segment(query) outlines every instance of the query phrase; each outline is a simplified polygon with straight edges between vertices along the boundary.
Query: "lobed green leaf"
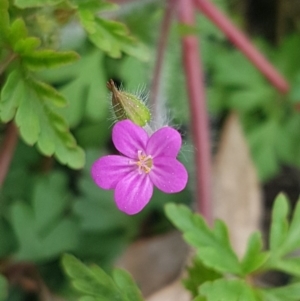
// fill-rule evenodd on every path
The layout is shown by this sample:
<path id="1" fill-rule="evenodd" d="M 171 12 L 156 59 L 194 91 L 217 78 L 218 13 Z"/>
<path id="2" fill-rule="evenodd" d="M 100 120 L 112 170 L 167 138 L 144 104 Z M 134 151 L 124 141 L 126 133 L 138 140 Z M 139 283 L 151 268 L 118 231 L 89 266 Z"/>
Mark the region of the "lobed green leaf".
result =
<path id="1" fill-rule="evenodd" d="M 15 255 L 19 260 L 46 260 L 57 256 L 62 252 L 72 250 L 77 244 L 78 238 L 77 223 L 69 217 L 64 214 L 68 206 L 67 179 L 62 173 L 53 173 L 46 176 L 37 178 L 35 184 L 31 204 L 27 204 L 23 202 L 15 203 L 10 207 L 12 220 L 12 225 L 18 240 L 18 249 Z"/>
<path id="2" fill-rule="evenodd" d="M 7 300 L 8 290 L 8 284 L 6 278 L 2 275 L 0 273 L 0 301 L 4 301 Z M 1 3 L 1 0 L 0 1 Z"/>
<path id="3" fill-rule="evenodd" d="M 286 286 L 276 288 L 266 289 L 261 289 L 260 292 L 262 294 L 263 298 L 264 301 L 283 301 L 281 300 L 288 301 L 297 301 L 299 300 L 300 292 L 300 283 L 298 282 L 296 283 L 290 284 Z"/>
<path id="4" fill-rule="evenodd" d="M 254 290 L 243 280 L 236 279 L 232 280 L 224 279 L 220 279 L 212 282 L 207 282 L 200 287 L 199 290 L 200 295 L 206 297 L 205 301 L 263 301 Z"/>
<path id="5" fill-rule="evenodd" d="M 42 50 L 38 51 L 35 51 L 35 52 L 22 55 L 22 61 L 25 66 L 31 70 L 35 70 L 34 71 L 43 69 L 48 68 L 57 68 L 57 67 L 72 63 L 78 60 L 79 57 L 77 53 L 72 51 L 59 52 L 52 50 Z"/>
<path id="6" fill-rule="evenodd" d="M 82 300 L 92 300 L 115 301 L 142 301 L 141 293 L 140 292 L 130 276 L 125 271 L 117 270 L 114 271 L 114 280 L 99 267 L 94 265 L 90 267 L 88 267 L 82 263 L 73 256 L 68 254 L 65 254 L 62 259 L 63 266 L 66 272 L 72 280 L 73 285 L 83 296 Z"/>
<path id="7" fill-rule="evenodd" d="M 25 8 L 38 7 L 42 7 L 46 5 L 51 6 L 57 5 L 58 4 L 64 1 L 65 0 L 15 0 L 14 2 L 16 6 L 17 6 L 20 8 Z"/>
<path id="8" fill-rule="evenodd" d="M 129 273 L 124 270 L 119 269 L 115 269 L 113 272 L 113 278 L 115 282 L 119 288 L 122 292 L 123 296 L 125 296 L 128 300 L 133 301 L 143 301 L 143 298 L 141 293 L 137 286 L 132 277 Z"/>
<path id="9" fill-rule="evenodd" d="M 5 41 L 9 33 L 9 22 L 10 24 L 8 9 L 9 5 L 8 0 L 0 0 L 0 17 L 1 15 L 0 22 L 0 44 Z"/>
<path id="10" fill-rule="evenodd" d="M 123 24 L 119 22 L 110 20 L 103 19 L 96 16 L 89 10 L 83 7 L 79 7 L 78 13 L 81 22 L 88 34 L 90 39 L 97 47 L 105 52 L 113 58 L 117 58 L 121 57 L 122 52 L 135 56 L 142 60 L 148 60 L 148 52 L 146 48 L 141 44 L 136 41 L 133 37 L 129 35 L 127 27 Z"/>
<path id="11" fill-rule="evenodd" d="M 194 257 L 191 266 L 187 268 L 188 277 L 184 279 L 183 278 L 183 283 L 186 289 L 188 289 L 195 298 L 198 294 L 198 293 L 199 286 L 208 281 L 213 281 L 217 279 L 222 278 L 222 275 L 209 268 L 208 268 L 196 257 Z"/>
<path id="12" fill-rule="evenodd" d="M 62 163 L 76 169 L 84 166 L 84 151 L 77 145 L 75 140 L 68 128 L 68 124 L 58 112 L 57 105 L 64 105 L 65 101 L 63 97 L 51 87 L 32 78 L 27 77 L 26 80 L 18 71 L 14 71 L 9 77 L 5 85 L 1 94 L 0 109 L 0 116 L 3 121 L 11 121 L 16 111 L 15 120 L 20 129 L 20 133 L 22 137 L 28 144 L 32 145 L 36 143 L 41 152 L 47 156 L 54 155 Z"/>
<path id="13" fill-rule="evenodd" d="M 246 252 L 241 262 L 241 264 L 243 271 L 245 275 L 249 274 L 259 269 L 267 260 L 269 256 L 269 254 L 265 252 L 262 252 L 262 249 L 263 245 L 262 240 L 261 233 L 257 232 L 251 235 L 248 241 Z"/>
<path id="14" fill-rule="evenodd" d="M 289 211 L 288 201 L 287 200 L 285 196 L 286 195 L 281 194 L 279 195 L 278 195 L 274 203 L 273 209 L 272 212 L 272 220 L 270 234 L 270 249 L 272 252 L 276 251 L 281 248 L 286 238 L 288 231 L 288 226 L 287 215 Z"/>
<path id="15" fill-rule="evenodd" d="M 166 207 L 166 213 L 168 217 L 175 226 L 183 232 L 186 241 L 197 248 L 197 257 L 202 260 L 205 265 L 221 273 L 230 273 L 240 275 L 242 274 L 242 269 L 237 257 L 230 245 L 227 230 L 225 226 L 222 222 L 218 221 L 213 230 L 210 230 L 201 216 L 194 214 L 185 206 L 179 206 L 172 204 L 168 204 Z"/>

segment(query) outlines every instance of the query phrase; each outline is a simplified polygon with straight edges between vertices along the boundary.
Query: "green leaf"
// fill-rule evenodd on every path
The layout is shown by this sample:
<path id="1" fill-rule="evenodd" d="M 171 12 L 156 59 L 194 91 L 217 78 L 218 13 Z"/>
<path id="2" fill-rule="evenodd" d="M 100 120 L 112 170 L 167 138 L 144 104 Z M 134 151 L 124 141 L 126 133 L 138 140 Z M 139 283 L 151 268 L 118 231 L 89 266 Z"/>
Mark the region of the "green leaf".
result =
<path id="1" fill-rule="evenodd" d="M 102 120 L 107 116 L 109 103 L 107 99 L 108 91 L 106 87 L 106 76 L 104 72 L 104 57 L 102 53 L 98 51 L 96 51 L 82 57 L 80 61 L 73 65 L 75 79 L 69 82 L 69 83 L 62 87 L 61 92 L 70 102 L 69 107 L 65 109 L 65 116 L 72 127 L 77 125 L 81 121 L 83 117 L 86 117 L 93 122 Z"/>
<path id="2" fill-rule="evenodd" d="M 288 226 L 287 215 L 289 211 L 289 208 L 287 199 L 284 194 L 279 194 L 276 199 L 273 207 L 272 214 L 272 219 L 270 235 L 270 249 L 272 252 L 276 251 L 281 248 L 286 238 L 288 231 Z"/>
<path id="3" fill-rule="evenodd" d="M 269 256 L 269 254 L 265 252 L 262 252 L 262 249 L 263 245 L 262 240 L 261 233 L 257 232 L 251 235 L 248 241 L 246 252 L 241 262 L 242 268 L 245 275 L 249 274 L 257 270 L 265 263 Z"/>
<path id="4" fill-rule="evenodd" d="M 52 50 L 39 50 L 41 51 L 36 51 L 32 53 L 24 55 L 22 55 L 22 61 L 25 66 L 30 69 L 34 71 L 49 68 L 57 68 L 57 67 L 72 63 L 78 60 L 79 57 L 77 53 L 72 51 L 59 52 Z"/>
<path id="5" fill-rule="evenodd" d="M 19 72 L 15 70 L 15 71 L 11 72 L 8 77 L 1 92 L 0 105 L 0 117 L 3 122 L 7 122 L 13 119 L 15 115 L 15 113 L 20 103 L 22 98 L 24 97 L 23 93 L 25 88 L 20 74 Z"/>
<path id="6" fill-rule="evenodd" d="M 188 276 L 188 278 L 184 279 L 183 278 L 183 283 L 186 289 L 188 289 L 192 294 L 195 298 L 198 294 L 198 288 L 204 283 L 208 281 L 212 281 L 221 278 L 222 276 L 221 274 L 216 272 L 213 270 L 208 268 L 196 257 L 194 257 L 191 266 L 187 268 Z"/>
<path id="7" fill-rule="evenodd" d="M 296 258 L 276 258 L 276 260 L 273 264 L 273 268 L 284 272 L 297 277 L 300 277 L 300 258 L 298 257 L 294 257 Z"/>
<path id="8" fill-rule="evenodd" d="M 59 4 L 65 0 L 15 0 L 15 5 L 19 7 L 20 8 L 40 7 L 47 6 L 45 5 L 52 6 Z"/>
<path id="9" fill-rule="evenodd" d="M 274 90 L 263 85 L 257 87 L 254 89 L 243 89 L 235 91 L 230 94 L 229 101 L 229 105 L 232 109 L 241 111 L 242 112 L 249 112 L 249 110 L 256 110 L 265 106 L 270 103 L 274 100 Z"/>
<path id="10" fill-rule="evenodd" d="M 8 293 L 8 284 L 6 278 L 2 275 L 0 275 L 0 301 L 5 301 L 7 297 Z M 1 0 L 0 1 L 1 3 Z"/>
<path id="11" fill-rule="evenodd" d="M 166 207 L 166 213 L 168 217 L 175 226 L 183 232 L 186 241 L 197 248 L 197 256 L 206 266 L 222 273 L 231 273 L 239 275 L 243 273 L 237 257 L 230 246 L 227 230 L 224 224 L 220 220 L 216 224 L 214 230 L 210 230 L 201 216 L 194 214 L 185 206 L 177 206 L 173 204 L 168 204 Z"/>
<path id="12" fill-rule="evenodd" d="M 300 248 L 300 231 L 299 227 L 300 217 L 300 202 L 297 203 L 290 225 L 287 219 L 289 212 L 288 200 L 282 193 L 276 198 L 272 213 L 272 218 L 270 238 L 270 248 L 271 250 L 269 259 L 264 266 L 265 269 L 276 269 L 296 276 L 300 276 L 300 257 L 290 254 Z"/>
<path id="13" fill-rule="evenodd" d="M 245 281 L 236 279 L 233 280 L 221 279 L 212 282 L 208 282 L 204 284 L 200 287 L 199 291 L 201 295 L 205 296 L 207 301 L 262 301 L 255 292 Z"/>
<path id="14" fill-rule="evenodd" d="M 0 43 L 2 43 L 7 37 L 9 33 L 9 16 L 8 9 L 9 5 L 8 0 L 0 0 L 0 17 L 1 15 L 0 22 Z"/>
<path id="15" fill-rule="evenodd" d="M 146 48 L 141 44 L 136 41 L 133 37 L 129 35 L 128 31 L 125 25 L 116 21 L 108 20 L 101 18 L 97 17 L 90 11 L 81 6 L 79 6 L 78 14 L 81 22 L 88 34 L 90 39 L 97 47 L 105 52 L 113 58 L 117 58 L 121 57 L 121 53 L 124 52 L 130 55 L 136 56 L 138 58 L 142 60 L 148 60 L 148 53 Z"/>
<path id="16" fill-rule="evenodd" d="M 21 202 L 15 203 L 11 206 L 11 213 L 12 225 L 18 240 L 19 247 L 15 256 L 20 260 L 32 260 L 34 261 L 50 259 L 57 256 L 63 252 L 73 250 L 78 242 L 78 230 L 76 222 L 71 218 L 64 215 L 68 205 L 66 179 L 62 174 L 54 173 L 49 176 L 38 178 L 33 193 L 33 202 L 32 206 Z"/>
<path id="17" fill-rule="evenodd" d="M 278 134 L 281 128 L 277 121 L 272 119 L 260 124 L 250 130 L 247 135 L 249 140 L 250 146 L 254 160 L 258 169 L 259 177 L 260 179 L 264 180 L 274 175 L 279 169 L 279 165 L 278 156 L 276 150 L 276 146 L 278 142 Z"/>
<path id="18" fill-rule="evenodd" d="M 113 278 L 117 285 L 120 289 L 122 292 L 123 296 L 125 296 L 128 300 L 133 301 L 143 301 L 143 298 L 141 293 L 133 279 L 129 273 L 123 270 L 119 269 L 115 269 L 113 272 Z"/>
<path id="19" fill-rule="evenodd" d="M 66 272 L 72 280 L 73 286 L 85 297 L 81 300 L 122 301 L 130 301 L 132 300 L 141 301 L 141 294 L 128 274 L 119 270 L 114 272 L 114 280 L 99 267 L 94 265 L 92 267 L 88 267 L 71 255 L 65 254 L 62 259 L 62 263 Z"/>
<path id="20" fill-rule="evenodd" d="M 49 156 L 54 154 L 60 162 L 74 168 L 81 168 L 84 164 L 84 154 L 82 149 L 78 147 L 74 138 L 69 131 L 67 123 L 59 113 L 58 109 L 53 106 L 59 104 L 60 106 L 65 103 L 63 97 L 51 87 L 32 78 L 25 78 L 15 70 L 10 76 L 1 94 L 0 111 L 1 119 L 5 121 L 11 120 L 17 107 L 15 120 L 20 129 L 20 133 L 23 139 L 30 145 L 36 143 L 42 153 Z"/>
<path id="21" fill-rule="evenodd" d="M 16 43 L 20 40 L 24 39 L 27 37 L 28 33 L 24 20 L 20 18 L 17 19 L 11 24 L 9 32 L 8 39 L 13 48 L 15 47 Z"/>
<path id="22" fill-rule="evenodd" d="M 299 300 L 300 292 L 300 284 L 299 282 L 297 283 L 289 284 L 289 285 L 281 287 L 268 289 L 261 289 L 260 292 L 262 294 L 263 298 L 264 301 L 297 301 Z"/>
<path id="23" fill-rule="evenodd" d="M 299 228 L 300 222 L 300 202 L 299 199 L 294 210 L 293 216 L 289 226 L 289 229 L 284 243 L 281 247 L 281 252 L 284 253 L 288 253 L 293 251 L 298 248 L 300 248 L 300 226 Z"/>

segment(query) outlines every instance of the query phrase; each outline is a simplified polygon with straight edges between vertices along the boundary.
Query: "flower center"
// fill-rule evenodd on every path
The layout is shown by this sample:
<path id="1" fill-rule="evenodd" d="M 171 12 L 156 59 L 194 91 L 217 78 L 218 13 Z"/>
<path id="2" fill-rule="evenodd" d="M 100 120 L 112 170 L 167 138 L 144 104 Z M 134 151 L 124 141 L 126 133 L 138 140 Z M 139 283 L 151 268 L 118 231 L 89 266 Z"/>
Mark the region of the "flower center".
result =
<path id="1" fill-rule="evenodd" d="M 150 172 L 153 166 L 153 161 L 152 156 L 144 154 L 143 151 L 139 150 L 138 153 L 138 161 L 135 162 L 135 163 L 138 167 L 139 173 L 146 173 L 146 174 Z"/>

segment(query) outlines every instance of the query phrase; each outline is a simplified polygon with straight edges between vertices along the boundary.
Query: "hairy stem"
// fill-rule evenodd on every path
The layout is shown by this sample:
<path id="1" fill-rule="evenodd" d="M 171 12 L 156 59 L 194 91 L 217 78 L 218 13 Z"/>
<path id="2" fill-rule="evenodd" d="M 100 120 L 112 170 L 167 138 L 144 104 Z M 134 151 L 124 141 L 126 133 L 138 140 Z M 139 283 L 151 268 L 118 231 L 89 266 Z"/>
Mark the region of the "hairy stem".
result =
<path id="1" fill-rule="evenodd" d="M 2 146 L 0 150 L 0 187 L 2 187 L 10 165 L 18 139 L 18 132 L 16 126 L 12 122 L 7 125 L 7 127 L 4 139 Z"/>
<path id="2" fill-rule="evenodd" d="M 211 1 L 207 0 L 194 0 L 195 4 L 201 12 L 207 16 L 228 38 L 231 42 L 241 50 L 244 54 L 266 77 L 281 93 L 287 93 L 289 90 L 289 84 L 283 77 L 266 59 L 254 46 L 248 38 L 232 24 L 230 20 L 221 12 L 217 9 Z"/>
<path id="3" fill-rule="evenodd" d="M 171 24 L 174 11 L 174 5 L 170 2 L 173 0 L 167 0 L 165 10 L 161 27 L 161 32 L 158 43 L 156 60 L 153 77 L 150 93 L 150 105 L 152 109 L 153 117 L 155 121 L 159 118 L 158 113 L 159 115 L 158 108 L 158 99 L 160 84 L 162 81 L 162 77 L 163 61 L 166 48 Z"/>
<path id="4" fill-rule="evenodd" d="M 188 35 L 182 37 L 182 44 L 183 60 L 190 103 L 190 110 L 192 134 L 195 149 L 196 181 L 196 192 L 198 208 L 208 223 L 212 223 L 211 185 L 211 156 L 210 151 L 209 128 L 208 116 L 206 106 L 204 80 L 200 57 L 200 53 L 196 36 Z M 179 19 L 181 23 L 191 26 L 194 26 L 194 9 L 192 0 L 179 0 Z"/>

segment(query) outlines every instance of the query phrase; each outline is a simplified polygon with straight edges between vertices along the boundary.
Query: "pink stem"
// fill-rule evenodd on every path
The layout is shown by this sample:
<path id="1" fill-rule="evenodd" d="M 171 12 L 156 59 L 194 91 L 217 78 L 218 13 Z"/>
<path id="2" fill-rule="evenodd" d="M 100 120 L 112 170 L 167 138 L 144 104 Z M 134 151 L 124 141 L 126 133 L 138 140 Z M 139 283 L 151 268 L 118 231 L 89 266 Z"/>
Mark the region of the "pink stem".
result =
<path id="1" fill-rule="evenodd" d="M 7 125 L 7 127 L 6 132 L 2 147 L 1 146 L 0 153 L 0 187 L 2 187 L 11 162 L 18 139 L 18 132 L 16 126 L 12 122 Z"/>
<path id="2" fill-rule="evenodd" d="M 281 75 L 264 57 L 253 45 L 247 37 L 232 24 L 230 20 L 221 12 L 208 0 L 194 0 L 195 4 L 201 12 L 207 16 L 228 38 L 231 42 L 241 50 L 248 58 L 268 79 L 281 93 L 287 93 L 289 90 L 289 84 Z"/>
<path id="3" fill-rule="evenodd" d="M 187 35 L 182 37 L 183 62 L 186 75 L 187 86 L 190 102 L 190 111 L 193 141 L 195 150 L 196 178 L 196 186 L 198 210 L 202 213 L 208 223 L 212 224 L 211 186 L 211 159 L 210 150 L 209 125 L 205 97 L 204 77 L 203 75 L 201 63 L 199 56 L 200 53 L 198 45 L 198 39 L 194 36 L 189 36 Z M 193 0 L 179 0 L 179 19 L 181 23 L 191 26 L 194 26 L 194 13 Z"/>
<path id="4" fill-rule="evenodd" d="M 171 2 L 171 0 L 166 0 L 166 6 L 161 28 L 157 51 L 156 61 L 151 88 L 150 95 L 150 103 L 153 113 L 153 118 L 155 121 L 158 113 L 157 110 L 157 103 L 162 74 L 163 61 L 166 48 L 172 19 L 173 15 L 174 7 Z"/>

